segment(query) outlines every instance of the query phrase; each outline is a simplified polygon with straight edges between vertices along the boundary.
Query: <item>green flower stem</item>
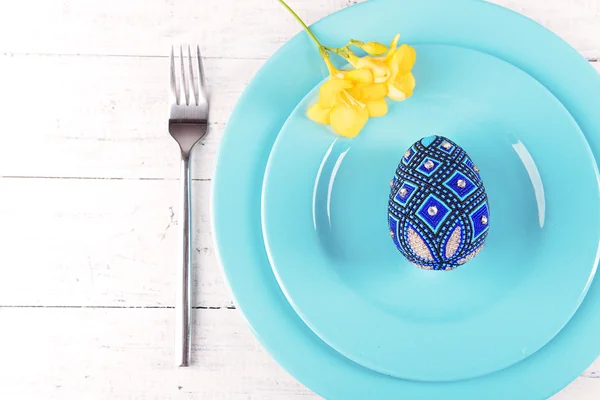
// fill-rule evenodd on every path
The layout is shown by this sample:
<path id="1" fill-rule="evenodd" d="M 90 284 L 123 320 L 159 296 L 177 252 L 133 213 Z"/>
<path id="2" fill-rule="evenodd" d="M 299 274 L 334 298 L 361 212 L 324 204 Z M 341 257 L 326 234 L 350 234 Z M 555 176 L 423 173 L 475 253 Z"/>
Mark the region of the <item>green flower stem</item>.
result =
<path id="1" fill-rule="evenodd" d="M 352 45 L 362 45 L 363 43 L 355 40 L 351 40 L 345 47 L 335 48 L 324 46 L 317 38 L 306 24 L 287 3 L 283 0 L 278 0 L 292 15 L 302 26 L 307 33 L 318 46 L 321 57 L 325 59 L 329 57 L 329 52 L 336 54 L 348 61 L 353 54 L 349 48 Z"/>
<path id="2" fill-rule="evenodd" d="M 322 45 L 320 42 L 305 23 L 295 12 L 284 0 L 278 0 L 292 15 L 303 27 L 304 29 L 315 42 L 319 47 L 319 49 L 322 49 L 331 50 Z"/>

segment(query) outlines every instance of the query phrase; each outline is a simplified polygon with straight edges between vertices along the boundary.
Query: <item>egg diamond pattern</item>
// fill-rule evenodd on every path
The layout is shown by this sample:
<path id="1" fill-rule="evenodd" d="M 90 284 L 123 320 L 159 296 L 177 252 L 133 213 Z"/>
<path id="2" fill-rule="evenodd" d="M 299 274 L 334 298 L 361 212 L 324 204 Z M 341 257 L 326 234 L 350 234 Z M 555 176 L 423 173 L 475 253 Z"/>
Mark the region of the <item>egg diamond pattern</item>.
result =
<path id="1" fill-rule="evenodd" d="M 403 154 L 392 181 L 388 205 L 388 218 L 391 237 L 398 250 L 412 263 L 423 269 L 444 270 L 451 270 L 473 258 L 482 248 L 487 238 L 490 215 L 487 195 L 477 167 L 462 148 L 447 138 L 439 136 L 430 136 L 417 142 Z"/>

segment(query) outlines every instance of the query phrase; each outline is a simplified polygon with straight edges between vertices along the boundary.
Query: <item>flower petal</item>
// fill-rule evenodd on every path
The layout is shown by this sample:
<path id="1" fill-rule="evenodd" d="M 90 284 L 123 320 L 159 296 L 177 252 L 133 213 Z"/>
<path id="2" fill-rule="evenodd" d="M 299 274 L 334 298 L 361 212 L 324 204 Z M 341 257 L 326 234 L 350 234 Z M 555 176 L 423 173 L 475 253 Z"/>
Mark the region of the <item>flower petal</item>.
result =
<path id="1" fill-rule="evenodd" d="M 328 69 L 330 76 L 334 76 L 339 72 L 337 68 L 333 65 L 328 57 L 324 57 L 323 59 Z"/>
<path id="2" fill-rule="evenodd" d="M 415 79 L 412 73 L 408 73 L 408 74 L 396 77 L 394 81 L 388 83 L 388 96 L 392 99 L 397 101 L 401 101 L 406 99 L 411 96 L 412 96 L 414 88 L 416 84 Z"/>
<path id="3" fill-rule="evenodd" d="M 321 87 L 319 93 L 319 102 L 323 108 L 332 107 L 336 102 L 338 98 L 339 93 L 345 89 L 353 88 L 353 83 L 349 81 L 342 79 L 332 78 L 325 82 Z"/>
<path id="4" fill-rule="evenodd" d="M 389 82 L 391 83 L 388 83 L 388 94 L 387 96 L 393 100 L 400 101 L 406 100 L 407 96 L 400 89 L 396 88 L 396 87 L 393 82 Z"/>
<path id="5" fill-rule="evenodd" d="M 322 107 L 320 103 L 314 103 L 307 111 L 307 117 L 316 122 L 323 124 L 330 124 L 330 116 L 331 108 L 326 108 Z"/>
<path id="6" fill-rule="evenodd" d="M 338 104 L 332 108 L 330 116 L 330 123 L 335 132 L 342 136 L 349 137 L 349 138 L 354 137 L 360 132 L 368 120 L 369 114 L 366 108 L 357 105 L 355 106 L 350 106 L 343 104 Z"/>
<path id="7" fill-rule="evenodd" d="M 400 38 L 400 34 L 396 34 L 396 35 L 390 44 L 389 50 L 385 58 L 385 61 L 388 61 L 393 55 L 397 47 L 397 44 Z"/>
<path id="8" fill-rule="evenodd" d="M 373 74 L 371 70 L 367 68 L 361 68 L 359 69 L 351 70 L 346 73 L 344 77 L 346 79 L 354 82 L 367 84 L 372 83 L 374 79 Z"/>
<path id="9" fill-rule="evenodd" d="M 395 80 L 397 75 L 404 75 L 410 72 L 416 60 L 416 52 L 414 48 L 403 43 L 393 54 L 391 58 L 385 60 L 391 72 L 390 80 L 393 81 Z"/>
<path id="10" fill-rule="evenodd" d="M 374 83 L 382 83 L 388 80 L 391 74 L 390 69 L 386 63 L 382 60 L 376 59 L 366 56 L 357 60 L 355 66 L 357 68 L 367 68 L 371 70 L 373 74 L 374 78 Z"/>
<path id="11" fill-rule="evenodd" d="M 414 89 L 416 85 L 416 82 L 413 74 L 409 72 L 407 74 L 397 77 L 395 81 L 395 86 L 399 88 L 404 91 L 407 97 L 411 97 Z"/>
<path id="12" fill-rule="evenodd" d="M 398 64 L 398 75 L 404 75 L 410 72 L 414 65 L 416 60 L 416 50 L 412 47 L 406 44 L 402 44 L 395 53 L 399 53 L 398 59 L 399 63 Z"/>
<path id="13" fill-rule="evenodd" d="M 383 99 L 372 101 L 370 101 L 366 103 L 367 109 L 370 117 L 380 117 L 385 115 L 388 111 L 388 106 L 384 97 Z"/>
<path id="14" fill-rule="evenodd" d="M 388 47 L 383 44 L 376 42 L 368 42 L 361 46 L 362 49 L 366 52 L 371 55 L 377 56 L 378 55 L 382 55 L 388 51 Z"/>
<path id="15" fill-rule="evenodd" d="M 348 91 L 353 97 L 360 101 L 364 103 L 370 101 L 378 100 L 382 99 L 387 95 L 388 91 L 387 85 L 383 83 L 374 83 L 370 84 L 366 84 L 358 85 Z"/>

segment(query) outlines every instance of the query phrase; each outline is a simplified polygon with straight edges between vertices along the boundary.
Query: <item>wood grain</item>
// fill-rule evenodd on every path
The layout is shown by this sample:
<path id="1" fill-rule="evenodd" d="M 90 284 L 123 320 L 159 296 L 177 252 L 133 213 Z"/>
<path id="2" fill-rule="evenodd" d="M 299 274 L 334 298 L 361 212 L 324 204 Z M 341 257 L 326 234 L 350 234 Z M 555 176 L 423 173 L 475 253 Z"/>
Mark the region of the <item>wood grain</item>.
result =
<path id="1" fill-rule="evenodd" d="M 11 267 L 11 279 L 0 279 L 0 306 L 102 306 L 140 307 L 173 306 L 175 298 L 175 274 L 177 247 L 177 218 L 178 182 L 165 180 L 79 180 L 57 179 L 0 179 L 0 193 L 10 193 L 10 196 L 0 196 L 0 247 L 0 265 Z M 231 307 L 232 303 L 215 256 L 210 226 L 209 201 L 210 182 L 195 181 L 192 188 L 194 198 L 207 200 L 195 202 L 195 215 L 194 255 L 196 298 L 193 305 L 205 307 Z"/>
<path id="2" fill-rule="evenodd" d="M 293 19 L 284 13 L 277 1 L 269 0 L 256 1 L 208 0 L 197 1 L 191 0 L 105 0 L 54 1 L 23 0 L 13 3 L 0 14 L 0 51 L 12 53 L 122 55 L 162 56 L 173 43 L 199 42 L 203 44 L 205 55 L 210 57 L 245 58 L 267 58 L 300 29 Z M 541 23 L 565 39 L 588 57 L 598 57 L 600 49 L 600 6 L 596 0 L 494 0 L 495 3 L 520 12 Z M 348 5 L 360 2 L 356 0 L 290 0 L 290 4 L 309 24 Z"/>
<path id="3" fill-rule="evenodd" d="M 2 359 L 2 384 L 0 388 L 0 397 L 4 399 L 53 399 L 120 400 L 235 399 L 270 400 L 319 398 L 296 382 L 271 359 L 252 336 L 237 310 L 194 310 L 193 366 L 189 368 L 175 368 L 173 357 L 173 339 L 174 309 L 77 309 L 29 308 L 24 309 L 0 309 L 0 321 L 4 327 L 0 344 Z"/>
<path id="4" fill-rule="evenodd" d="M 0 176 L 77 177 L 141 179 L 145 178 L 176 179 L 179 173 L 179 155 L 177 145 L 167 133 L 168 87 L 168 58 L 139 57 L 18 56 L 0 55 L 0 86 L 6 94 L 0 101 L 3 109 L 12 111 L 3 115 L 4 125 L 12 128 L 9 135 L 0 135 Z M 197 179 L 210 179 L 217 147 L 228 117 L 244 87 L 262 64 L 263 60 L 207 59 L 206 72 L 211 93 L 211 121 L 209 135 L 194 151 L 193 177 Z M 30 107 L 13 106 L 31 103 L 33 94 L 36 102 L 42 105 L 32 117 Z M 28 79 L 13 79 L 21 74 Z"/>

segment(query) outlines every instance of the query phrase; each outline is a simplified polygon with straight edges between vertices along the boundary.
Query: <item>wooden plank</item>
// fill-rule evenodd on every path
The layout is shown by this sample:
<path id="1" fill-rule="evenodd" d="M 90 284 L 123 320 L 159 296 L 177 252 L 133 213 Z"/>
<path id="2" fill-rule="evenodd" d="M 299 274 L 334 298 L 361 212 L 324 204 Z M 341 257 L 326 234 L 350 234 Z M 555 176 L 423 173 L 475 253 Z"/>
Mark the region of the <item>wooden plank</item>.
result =
<path id="1" fill-rule="evenodd" d="M 600 358 L 598 358 L 584 373 L 573 382 L 549 400 L 594 400 L 598 399 L 600 391 Z"/>
<path id="2" fill-rule="evenodd" d="M 179 172 L 179 152 L 176 144 L 167 132 L 168 105 L 168 58 L 156 58 L 46 56 L 0 56 L 0 85 L 3 95 L 0 99 L 1 108 L 12 112 L 3 114 L 3 125 L 11 130 L 0 136 L 0 176 L 101 177 L 124 178 L 158 178 L 177 179 Z M 262 64 L 261 60 L 208 59 L 205 64 L 211 92 L 211 122 L 209 135 L 194 152 L 193 177 L 206 179 L 212 177 L 212 168 L 219 141 L 228 117 L 244 87 Z M 37 103 L 34 114 L 29 104 Z M 20 75 L 27 79 L 14 79 Z"/>
<path id="3" fill-rule="evenodd" d="M 200 3 L 193 0 L 129 0 L 125 2 L 118 0 L 97 1 L 93 0 L 41 2 L 37 0 L 23 0 L 13 3 L 0 14 L 0 51 L 19 53 L 139 55 L 164 55 L 171 44 L 194 42 L 201 43 L 207 57 L 266 58 L 299 31 L 299 27 L 276 1 L 204 0 Z M 600 4 L 595 0 L 494 0 L 494 2 L 522 13 L 546 26 L 587 56 L 598 57 L 600 49 Z M 290 0 L 290 4 L 307 22 L 311 23 L 358 0 Z"/>
<path id="4" fill-rule="evenodd" d="M 165 400 L 220 400 L 245 400 L 318 399 L 277 365 L 254 339 L 242 318 L 236 310 L 196 310 L 192 354 L 194 365 L 188 368 L 176 368 L 173 361 L 174 341 L 174 311 L 166 309 L 5 309 L 0 309 L 0 320 L 5 328 L 0 346 L 3 365 L 0 398 L 7 399 Z"/>
<path id="5" fill-rule="evenodd" d="M 178 182 L 157 180 L 80 180 L 58 179 L 5 179 L 0 179 L 0 265 L 11 271 L 9 279 L 0 279 L 0 306 L 114 306 L 133 307 L 174 305 L 177 244 Z M 210 227 L 209 200 L 210 182 L 195 181 L 193 187 L 195 202 L 194 225 L 197 231 L 194 238 L 196 306 L 209 307 L 232 307 L 232 299 L 226 287 L 215 255 Z"/>
<path id="6" fill-rule="evenodd" d="M 16 3 L 0 15 L 0 51 L 22 53 L 141 55 L 164 55 L 172 44 L 195 42 L 202 45 L 204 55 L 209 57 L 266 58 L 301 29 L 277 1 L 204 0 L 200 2 L 189 0 L 178 1 L 168 0 L 129 0 L 125 2 L 114 0 L 99 2 L 95 0 L 41 2 L 37 0 L 25 0 Z M 310 23 L 355 1 L 351 0 L 292 0 L 293 8 Z"/>
<path id="7" fill-rule="evenodd" d="M 600 379 L 591 379 L 583 377 L 579 377 L 568 386 L 551 398 L 550 400 L 597 400 L 600 392 Z"/>
<path id="8" fill-rule="evenodd" d="M 0 388 L 0 397 L 10 399 L 35 399 L 146 400 L 196 400 L 242 400 L 321 399 L 296 381 L 275 363 L 252 336 L 241 316 L 234 310 L 198 310 L 194 311 L 193 366 L 184 369 L 173 367 L 173 335 L 174 311 L 164 309 L 76 309 L 62 308 L 13 309 L 1 308 L 0 320 L 5 328 L 0 346 L 4 365 L 11 367 L 2 369 L 3 379 Z M 580 377 L 552 400 L 595 400 L 600 389 L 600 380 Z"/>

